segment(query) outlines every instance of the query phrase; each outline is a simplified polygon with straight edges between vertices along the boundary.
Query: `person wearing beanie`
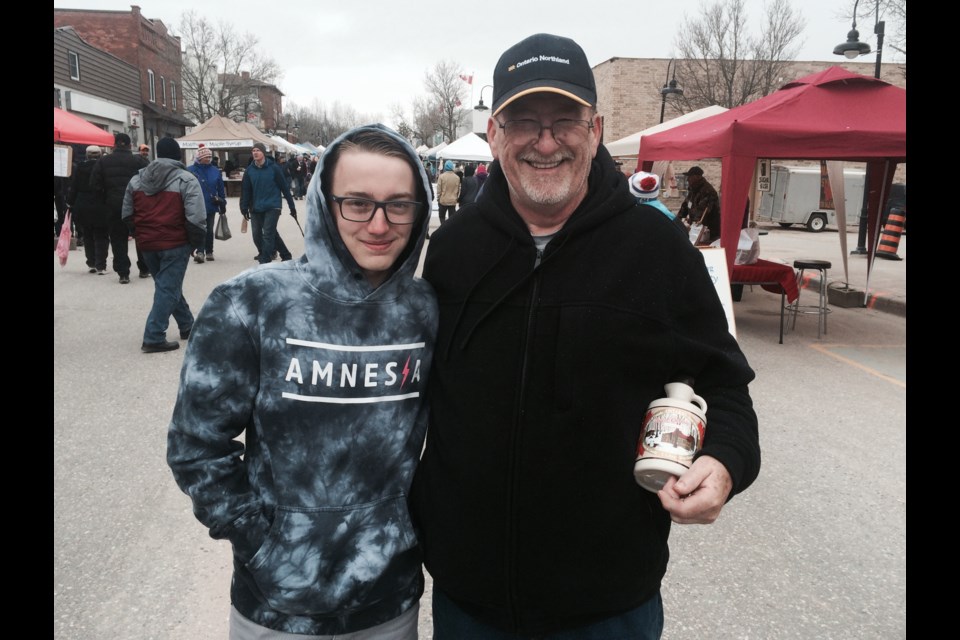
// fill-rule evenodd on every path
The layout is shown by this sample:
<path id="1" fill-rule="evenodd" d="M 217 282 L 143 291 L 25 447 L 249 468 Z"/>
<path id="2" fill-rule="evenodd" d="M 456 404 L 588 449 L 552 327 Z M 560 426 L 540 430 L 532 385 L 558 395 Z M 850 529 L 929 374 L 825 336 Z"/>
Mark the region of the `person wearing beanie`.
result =
<path id="1" fill-rule="evenodd" d="M 432 187 L 414 149 L 401 135 L 376 123 L 352 129 L 328 144 L 306 198 L 304 254 L 296 260 L 247 270 L 213 289 L 200 311 L 182 365 L 180 384 L 167 435 L 167 460 L 177 484 L 192 501 L 195 515 L 213 538 L 231 543 L 233 576 L 230 585 L 229 630 L 212 631 L 209 636 L 227 638 L 409 640 L 417 637 L 419 602 L 424 586 L 417 535 L 410 518 L 407 497 L 427 428 L 426 393 L 439 313 L 432 288 L 416 276 L 430 218 Z"/>
<path id="2" fill-rule="evenodd" d="M 206 230 L 206 214 L 201 186 L 196 177 L 186 169 L 180 159 L 182 150 L 174 138 L 166 137 L 156 144 L 157 158 L 131 178 L 125 190 L 122 206 L 122 218 L 130 233 L 135 237 L 153 277 L 155 290 L 152 306 L 146 321 L 141 349 L 145 353 L 165 352 L 179 348 L 179 342 L 167 340 L 166 334 L 171 316 L 176 321 L 181 339 L 188 340 L 195 319 L 183 294 L 183 282 L 192 250 L 202 251 Z"/>
<path id="3" fill-rule="evenodd" d="M 244 173 L 241 185 L 240 210 L 242 215 L 250 221 L 253 240 L 259 252 L 257 258 L 259 264 L 269 264 L 278 252 L 282 261 L 292 260 L 292 255 L 277 231 L 283 197 L 288 205 L 290 214 L 296 221 L 297 215 L 296 207 L 285 177 L 277 164 L 271 159 L 267 157 L 265 145 L 259 142 L 254 144 L 251 152 L 253 160 Z"/>
<path id="4" fill-rule="evenodd" d="M 139 153 L 141 156 L 149 161 L 149 157 L 150 147 L 145 144 L 139 144 Z"/>
<path id="5" fill-rule="evenodd" d="M 206 211 L 206 237 L 203 251 L 197 251 L 194 255 L 194 261 L 199 264 L 209 261 L 214 261 L 214 234 L 215 222 L 217 214 L 226 215 L 226 200 L 225 187 L 220 169 L 212 164 L 213 156 L 211 150 L 201 143 L 196 154 L 194 161 L 187 169 L 198 178 L 204 197 L 204 203 Z"/>
<path id="6" fill-rule="evenodd" d="M 118 275 L 120 284 L 129 284 L 131 264 L 129 257 L 129 233 L 121 217 L 124 194 L 130 179 L 141 169 L 148 165 L 149 161 L 139 154 L 132 154 L 130 136 L 119 132 L 115 137 L 113 152 L 103 157 L 94 167 L 91 177 L 92 184 L 101 194 L 107 208 L 110 244 L 113 255 L 112 268 Z M 135 240 L 135 247 L 140 278 L 148 278 L 151 274 L 143 258 L 141 249 Z"/>
<path id="7" fill-rule="evenodd" d="M 670 528 L 731 518 L 724 504 L 757 479 L 761 461 L 757 418 L 747 386 L 755 376 L 733 334 L 701 252 L 665 216 L 638 202 L 605 147 L 594 72 L 583 49 L 572 39 L 539 32 L 506 49 L 494 66 L 492 101 L 486 132 L 494 160 L 478 199 L 432 236 L 422 272 L 437 294 L 440 316 L 436 354 L 430 374 L 430 430 L 409 498 L 428 573 L 433 577 L 433 638 L 551 638 L 656 640 L 662 636 L 664 618 L 661 588 L 668 566 Z M 644 430 L 645 409 L 665 394 L 665 384 L 687 379 L 709 408 L 707 436 L 701 440 L 678 421 L 655 414 Z M 690 464 L 677 474 L 635 474 L 638 444 L 662 432 L 665 447 L 689 453 Z M 732 582 L 704 567 L 700 581 Z M 658 491 L 644 488 L 650 478 L 661 484 Z"/>
<path id="8" fill-rule="evenodd" d="M 632 175 L 628 180 L 628 185 L 631 193 L 637 200 L 638 204 L 645 204 L 653 207 L 657 209 L 671 220 L 676 220 L 676 215 L 672 212 L 659 200 L 660 188 L 660 177 L 655 174 L 641 171 Z"/>
<path id="9" fill-rule="evenodd" d="M 99 146 L 91 145 L 86 148 L 85 159 L 75 168 L 70 180 L 66 201 L 72 212 L 74 224 L 82 230 L 86 263 L 89 273 L 105 274 L 109 249 L 109 226 L 108 211 L 98 192 L 91 184 L 91 176 L 95 167 L 102 157 L 102 151 Z"/>
<path id="10" fill-rule="evenodd" d="M 440 224 L 443 224 L 449 215 L 451 218 L 456 209 L 460 195 L 461 183 L 460 179 L 454 171 L 454 163 L 450 160 L 446 160 L 443 166 L 443 171 L 437 180 L 437 191 L 438 213 Z"/>
<path id="11" fill-rule="evenodd" d="M 481 188 L 488 175 L 486 164 L 481 163 L 476 170 L 475 175 Z"/>

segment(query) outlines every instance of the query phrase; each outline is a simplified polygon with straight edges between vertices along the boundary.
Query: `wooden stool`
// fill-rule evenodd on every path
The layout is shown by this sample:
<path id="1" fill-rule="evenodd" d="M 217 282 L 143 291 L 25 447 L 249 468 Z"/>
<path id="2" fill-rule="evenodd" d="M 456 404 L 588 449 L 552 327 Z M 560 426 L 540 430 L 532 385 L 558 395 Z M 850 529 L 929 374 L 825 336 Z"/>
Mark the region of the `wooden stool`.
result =
<path id="1" fill-rule="evenodd" d="M 788 304 L 786 308 L 793 316 L 791 329 L 795 329 L 797 314 L 818 315 L 818 339 L 827 332 L 827 316 L 831 311 L 827 303 L 827 270 L 832 267 L 832 263 L 824 260 L 803 259 L 794 261 L 793 266 L 798 270 L 797 275 L 798 297 L 793 303 Z M 800 305 L 800 296 L 805 270 L 815 270 L 819 272 L 819 294 L 818 305 Z"/>

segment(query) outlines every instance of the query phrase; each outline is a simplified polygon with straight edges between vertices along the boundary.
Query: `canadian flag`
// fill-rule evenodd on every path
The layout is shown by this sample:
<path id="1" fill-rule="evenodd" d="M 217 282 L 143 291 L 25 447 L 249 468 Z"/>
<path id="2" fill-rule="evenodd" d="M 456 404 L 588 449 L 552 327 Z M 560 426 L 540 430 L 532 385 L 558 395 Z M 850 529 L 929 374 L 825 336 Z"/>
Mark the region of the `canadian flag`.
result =
<path id="1" fill-rule="evenodd" d="M 460 79 L 469 84 L 472 85 L 473 77 L 473 75 L 462 75 L 462 74 L 458 76 Z"/>

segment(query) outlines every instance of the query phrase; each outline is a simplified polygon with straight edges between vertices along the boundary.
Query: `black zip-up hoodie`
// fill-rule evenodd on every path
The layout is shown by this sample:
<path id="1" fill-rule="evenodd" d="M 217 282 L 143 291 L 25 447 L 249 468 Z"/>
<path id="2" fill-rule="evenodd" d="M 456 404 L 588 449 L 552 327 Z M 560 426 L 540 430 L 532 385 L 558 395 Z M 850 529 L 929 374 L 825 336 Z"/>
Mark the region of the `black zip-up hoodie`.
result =
<path id="1" fill-rule="evenodd" d="M 415 520 L 426 554 L 425 563 L 438 588 L 479 619 L 508 631 L 532 635 L 573 628 L 635 608 L 657 592 L 667 566 L 670 519 L 656 495 L 637 486 L 632 471 L 645 408 L 652 400 L 665 396 L 663 385 L 681 375 L 693 376 L 695 389 L 709 403 L 703 452 L 720 460 L 732 474 L 735 493 L 744 490 L 758 475 L 760 461 L 757 422 L 746 385 L 755 377 L 735 339 L 729 334 L 724 313 L 699 250 L 657 209 L 637 204 L 603 147 L 592 164 L 587 196 L 562 229 L 552 238 L 535 268 L 537 250 L 527 228 L 510 203 L 504 174 L 495 161 L 480 197 L 434 234 L 426 258 L 424 276 L 435 288 L 440 306 L 440 328 L 430 382 L 431 414 L 426 450 L 414 480 L 412 499 Z"/>

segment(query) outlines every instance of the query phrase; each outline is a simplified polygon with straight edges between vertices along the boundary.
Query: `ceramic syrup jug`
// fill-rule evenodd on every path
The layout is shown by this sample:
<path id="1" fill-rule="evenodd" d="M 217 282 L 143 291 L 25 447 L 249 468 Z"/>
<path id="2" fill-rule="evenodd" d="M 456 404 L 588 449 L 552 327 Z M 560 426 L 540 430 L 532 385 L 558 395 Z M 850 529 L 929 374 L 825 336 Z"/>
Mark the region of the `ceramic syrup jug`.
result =
<path id="1" fill-rule="evenodd" d="M 680 476 L 690 467 L 696 453 L 701 449 L 705 431 L 707 406 L 703 398 L 694 393 L 691 378 L 669 383 L 664 386 L 666 397 L 654 400 L 649 405 L 645 414 L 641 438 L 638 443 L 634 473 L 637 484 L 654 493 L 662 488 L 670 476 Z"/>

